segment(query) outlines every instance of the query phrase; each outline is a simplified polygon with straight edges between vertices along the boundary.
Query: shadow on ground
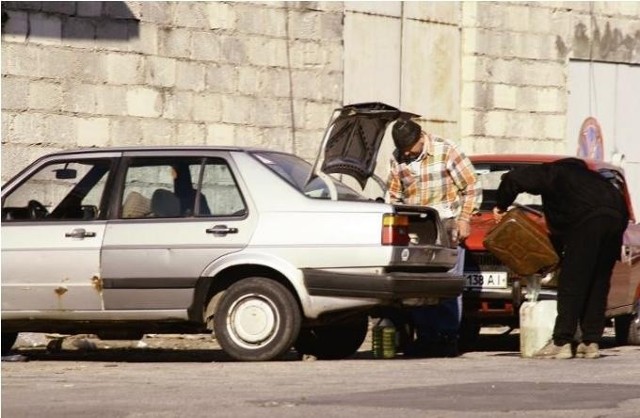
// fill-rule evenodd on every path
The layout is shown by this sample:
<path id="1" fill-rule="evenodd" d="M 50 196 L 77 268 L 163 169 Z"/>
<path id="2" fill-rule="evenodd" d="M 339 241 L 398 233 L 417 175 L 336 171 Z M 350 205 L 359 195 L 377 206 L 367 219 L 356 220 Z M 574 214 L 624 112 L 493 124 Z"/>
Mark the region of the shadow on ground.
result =
<path id="1" fill-rule="evenodd" d="M 209 337 L 158 337 L 151 339 L 145 339 L 146 343 L 141 345 L 139 341 L 106 341 L 78 336 L 69 338 L 55 350 L 43 346 L 35 347 L 16 347 L 11 354 L 24 356 L 23 360 L 30 361 L 86 361 L 109 362 L 229 362 L 234 361 Z M 490 352 L 497 356 L 520 356 L 519 337 L 517 332 L 505 330 L 500 332 L 494 331 L 481 334 L 477 342 L 472 347 L 468 347 L 463 351 L 468 353 L 479 352 Z M 371 342 L 368 338 L 358 352 L 349 359 L 354 360 L 370 360 L 374 358 L 371 349 Z M 292 350 L 280 360 L 285 361 L 314 360 L 308 357 L 303 358 L 296 351 Z M 613 337 L 605 335 L 601 344 L 601 348 L 610 348 L 616 345 Z M 404 359 L 403 354 L 398 354 L 395 359 Z M 86 344 L 76 344 L 77 340 Z"/>
<path id="2" fill-rule="evenodd" d="M 520 335 L 517 329 L 511 331 L 507 327 L 495 330 L 488 329 L 490 331 L 481 333 L 479 338 L 474 345 L 465 349 L 468 352 L 500 352 L 495 355 L 520 354 Z M 600 347 L 605 349 L 615 347 L 616 345 L 615 339 L 611 331 L 607 329 L 600 343 Z"/>
<path id="3" fill-rule="evenodd" d="M 181 349 L 177 350 L 169 348 L 168 349 L 160 348 L 145 349 L 133 348 L 101 348 L 89 351 L 81 350 L 61 350 L 57 352 L 50 352 L 43 348 L 22 348 L 14 350 L 13 354 L 19 354 L 26 357 L 27 361 L 84 361 L 107 362 L 125 362 L 140 363 L 157 362 L 161 363 L 178 362 L 228 362 L 233 360 L 220 349 Z"/>

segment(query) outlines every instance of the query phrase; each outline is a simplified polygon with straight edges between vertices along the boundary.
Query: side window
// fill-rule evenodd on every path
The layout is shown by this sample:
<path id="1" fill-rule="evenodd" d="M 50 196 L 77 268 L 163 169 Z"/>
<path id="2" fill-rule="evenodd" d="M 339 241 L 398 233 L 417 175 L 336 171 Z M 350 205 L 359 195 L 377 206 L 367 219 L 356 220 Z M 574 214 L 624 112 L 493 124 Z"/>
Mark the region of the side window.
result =
<path id="1" fill-rule="evenodd" d="M 476 175 L 481 184 L 483 196 L 480 210 L 492 210 L 496 203 L 497 198 L 496 194 L 503 175 L 512 170 L 516 166 L 501 164 L 474 164 Z M 540 196 L 527 193 L 520 193 L 516 198 L 515 203 L 527 206 L 537 210 L 542 210 L 542 200 Z"/>
<path id="2" fill-rule="evenodd" d="M 615 187 L 620 191 L 624 193 L 625 187 L 625 181 L 623 176 L 618 171 L 606 169 L 602 169 L 598 171 L 602 177 L 603 177 L 608 181 Z"/>
<path id="3" fill-rule="evenodd" d="M 181 217 L 180 203 L 174 191 L 174 170 L 169 160 L 163 159 L 146 159 L 142 160 L 134 159 L 129 166 L 126 173 L 121 212 L 121 218 L 176 217 Z"/>
<path id="4" fill-rule="evenodd" d="M 229 168 L 223 159 L 210 159 L 194 157 L 162 158 L 138 158 L 130 160 L 126 173 L 120 217 L 127 219 L 154 218 L 179 218 L 207 216 L 225 216 L 243 214 L 245 206 Z"/>
<path id="5" fill-rule="evenodd" d="M 242 198 L 240 191 L 228 165 L 222 160 L 213 159 L 208 161 L 204 167 L 201 186 L 202 202 L 201 206 L 206 206 L 209 214 L 205 211 L 201 211 L 200 216 L 243 216 L 246 212 L 246 205 Z"/>
<path id="6" fill-rule="evenodd" d="M 5 198 L 2 207 L 2 221 L 31 220 L 90 220 L 99 219 L 102 214 L 102 200 L 107 179 L 112 163 L 110 159 L 99 160 L 72 160 L 49 163 L 35 172 Z"/>

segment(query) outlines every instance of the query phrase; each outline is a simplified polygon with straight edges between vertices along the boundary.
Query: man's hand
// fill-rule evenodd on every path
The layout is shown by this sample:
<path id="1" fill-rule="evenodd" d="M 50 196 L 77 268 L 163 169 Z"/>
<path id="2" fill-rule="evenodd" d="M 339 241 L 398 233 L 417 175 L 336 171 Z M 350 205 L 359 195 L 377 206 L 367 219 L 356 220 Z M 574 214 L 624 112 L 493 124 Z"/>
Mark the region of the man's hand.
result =
<path id="1" fill-rule="evenodd" d="M 497 207 L 494 207 L 493 210 L 493 216 L 496 223 L 500 222 L 506 213 L 506 211 L 503 211 Z"/>
<path id="2" fill-rule="evenodd" d="M 470 222 L 466 220 L 458 220 L 457 222 L 458 236 L 458 241 L 462 241 L 467 238 L 470 234 Z"/>

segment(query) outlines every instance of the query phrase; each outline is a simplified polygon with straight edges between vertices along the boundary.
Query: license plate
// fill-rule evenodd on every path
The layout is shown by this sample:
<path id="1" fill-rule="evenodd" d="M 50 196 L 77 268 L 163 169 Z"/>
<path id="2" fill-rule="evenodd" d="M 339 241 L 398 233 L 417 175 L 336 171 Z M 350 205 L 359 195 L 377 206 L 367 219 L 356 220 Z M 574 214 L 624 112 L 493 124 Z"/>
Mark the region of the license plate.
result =
<path id="1" fill-rule="evenodd" d="M 507 272 L 466 272 L 464 274 L 467 288 L 501 289 L 507 288 Z"/>

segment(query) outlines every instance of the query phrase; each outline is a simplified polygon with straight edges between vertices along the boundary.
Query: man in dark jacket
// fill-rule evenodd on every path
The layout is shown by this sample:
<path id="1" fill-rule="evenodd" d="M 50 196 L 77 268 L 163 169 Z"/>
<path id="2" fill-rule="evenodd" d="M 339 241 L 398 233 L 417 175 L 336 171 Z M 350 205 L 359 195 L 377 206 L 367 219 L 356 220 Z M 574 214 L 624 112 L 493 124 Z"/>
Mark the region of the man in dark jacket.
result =
<path id="1" fill-rule="evenodd" d="M 604 329 L 606 304 L 610 285 L 610 278 L 615 261 L 619 258 L 623 234 L 628 222 L 629 215 L 623 195 L 613 183 L 588 168 L 584 161 L 574 158 L 568 158 L 553 162 L 513 170 L 504 175 L 497 192 L 497 203 L 494 209 L 494 218 L 499 221 L 520 192 L 541 195 L 547 224 L 551 233 L 551 239 L 561 258 L 560 271 L 558 279 L 558 297 L 557 314 L 552 341 L 533 355 L 539 358 L 573 358 L 572 343 L 579 324 L 582 334 L 582 340 L 576 350 L 576 357 L 599 358 L 598 342 Z"/>

